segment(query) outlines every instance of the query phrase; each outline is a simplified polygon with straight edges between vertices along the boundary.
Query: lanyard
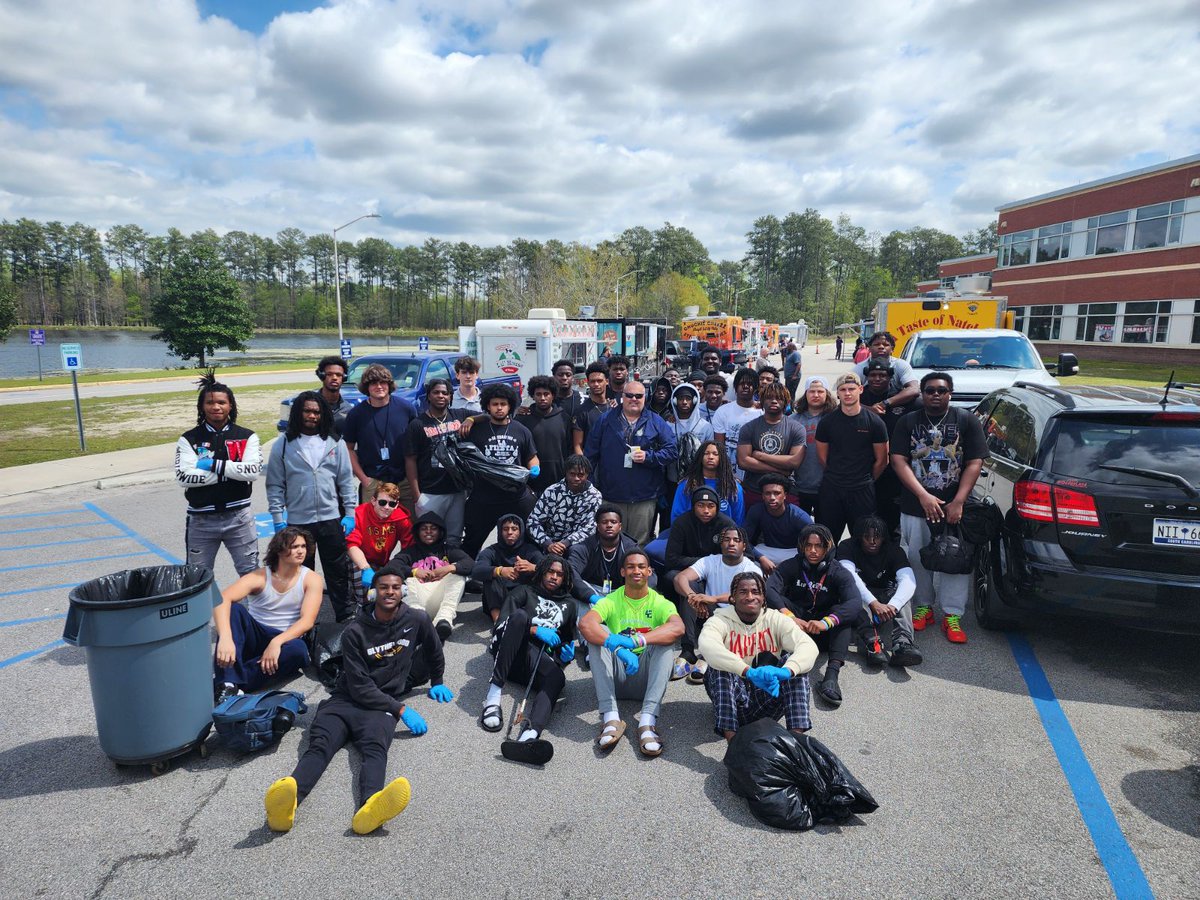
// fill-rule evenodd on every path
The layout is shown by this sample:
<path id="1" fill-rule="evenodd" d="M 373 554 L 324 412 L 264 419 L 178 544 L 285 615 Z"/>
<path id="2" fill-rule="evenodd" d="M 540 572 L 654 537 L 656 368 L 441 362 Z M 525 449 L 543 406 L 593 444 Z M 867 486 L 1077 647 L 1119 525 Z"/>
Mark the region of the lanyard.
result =
<path id="1" fill-rule="evenodd" d="M 809 578 L 802 565 L 801 570 L 801 574 L 811 595 L 811 599 L 810 608 L 815 609 L 818 595 L 829 573 L 827 570 L 815 585 Z"/>
<path id="2" fill-rule="evenodd" d="M 378 424 L 378 412 L 372 416 L 372 426 L 376 433 L 379 439 L 381 447 L 386 447 L 390 425 L 391 398 L 386 406 L 384 427 L 381 433 Z"/>

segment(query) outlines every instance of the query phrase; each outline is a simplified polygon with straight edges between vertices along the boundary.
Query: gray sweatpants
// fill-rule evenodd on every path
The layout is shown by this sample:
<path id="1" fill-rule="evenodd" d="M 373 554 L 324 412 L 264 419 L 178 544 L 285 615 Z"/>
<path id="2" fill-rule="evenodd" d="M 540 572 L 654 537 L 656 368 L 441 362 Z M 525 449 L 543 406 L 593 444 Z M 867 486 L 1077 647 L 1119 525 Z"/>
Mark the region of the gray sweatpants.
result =
<path id="1" fill-rule="evenodd" d="M 658 716 L 672 671 L 675 653 L 673 646 L 649 645 L 642 652 L 637 673 L 631 677 L 626 673 L 625 666 L 615 653 L 599 645 L 589 645 L 589 659 L 600 713 L 616 712 L 618 699 L 642 700 L 642 713 Z"/>
<path id="2" fill-rule="evenodd" d="M 259 547 L 256 527 L 250 506 L 230 511 L 204 514 L 187 514 L 185 539 L 187 563 L 205 566 L 213 571 L 218 550 L 223 543 L 229 552 L 238 575 L 244 575 L 259 568 Z"/>
<path id="3" fill-rule="evenodd" d="M 622 512 L 622 532 L 643 546 L 650 540 L 653 534 L 657 511 L 657 501 L 652 499 L 630 503 L 612 503 Z"/>
<path id="4" fill-rule="evenodd" d="M 900 522 L 902 539 L 916 582 L 916 590 L 910 605 L 920 605 L 941 606 L 943 614 L 956 615 L 964 614 L 972 583 L 972 574 L 957 575 L 927 571 L 921 563 L 920 550 L 930 542 L 931 536 L 928 523 L 925 518 L 902 513 Z"/>

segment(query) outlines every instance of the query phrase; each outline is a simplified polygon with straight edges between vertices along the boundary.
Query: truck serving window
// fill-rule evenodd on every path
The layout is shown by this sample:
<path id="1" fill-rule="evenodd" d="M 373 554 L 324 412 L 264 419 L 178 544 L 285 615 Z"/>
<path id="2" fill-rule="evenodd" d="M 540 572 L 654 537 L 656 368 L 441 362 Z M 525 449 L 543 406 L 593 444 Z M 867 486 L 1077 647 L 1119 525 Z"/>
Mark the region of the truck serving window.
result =
<path id="1" fill-rule="evenodd" d="M 1181 476 L 1200 491 L 1200 413 L 1167 413 L 1123 413 L 1119 415 L 1060 416 L 1056 420 L 1048 466 L 1054 474 L 1108 483 L 1133 485 L 1164 484 L 1160 476 L 1135 474 L 1138 470 Z"/>

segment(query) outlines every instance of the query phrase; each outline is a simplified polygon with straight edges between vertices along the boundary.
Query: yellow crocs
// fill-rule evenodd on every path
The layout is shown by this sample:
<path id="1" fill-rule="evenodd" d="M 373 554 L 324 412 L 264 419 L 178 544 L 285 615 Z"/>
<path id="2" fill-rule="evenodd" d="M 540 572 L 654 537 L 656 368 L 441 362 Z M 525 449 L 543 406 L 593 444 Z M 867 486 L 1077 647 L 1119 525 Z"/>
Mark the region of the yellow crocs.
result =
<path id="1" fill-rule="evenodd" d="M 292 828 L 297 807 L 297 783 L 293 777 L 289 776 L 275 781 L 267 790 L 264 800 L 268 827 L 274 832 L 288 832 Z"/>
<path id="2" fill-rule="evenodd" d="M 355 833 L 362 835 L 371 833 L 403 811 L 409 803 L 411 792 L 409 781 L 400 776 L 369 798 L 356 813 L 352 821 L 352 828 Z"/>

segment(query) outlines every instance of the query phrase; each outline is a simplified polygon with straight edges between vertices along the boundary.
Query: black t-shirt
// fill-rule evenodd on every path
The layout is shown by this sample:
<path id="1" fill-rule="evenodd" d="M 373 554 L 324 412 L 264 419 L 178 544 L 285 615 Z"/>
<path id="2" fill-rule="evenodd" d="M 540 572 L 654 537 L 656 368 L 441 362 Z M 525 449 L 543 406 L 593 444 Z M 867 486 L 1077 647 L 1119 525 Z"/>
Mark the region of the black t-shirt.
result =
<path id="1" fill-rule="evenodd" d="M 926 491 L 943 501 L 952 500 L 958 489 L 964 464 L 968 461 L 985 458 L 987 454 L 985 435 L 981 423 L 969 409 L 951 406 L 944 417 L 930 417 L 923 408 L 905 415 L 897 424 L 892 436 L 891 452 L 905 457 L 917 479 Z M 900 498 L 901 512 L 913 516 L 925 517 L 920 504 L 913 492 L 905 489 Z"/>
<path id="2" fill-rule="evenodd" d="M 580 430 L 583 434 L 583 445 L 586 446 L 587 437 L 591 429 L 598 422 L 599 418 L 611 408 L 606 402 L 602 404 L 596 404 L 589 395 L 581 400 L 574 417 L 574 428 Z"/>
<path id="3" fill-rule="evenodd" d="M 448 409 L 443 423 L 426 412 L 420 415 L 409 424 L 407 435 L 408 453 L 416 458 L 419 487 L 423 493 L 438 494 L 457 493 L 459 489 L 445 469 L 440 464 L 433 450 L 435 440 L 445 440 L 445 435 L 458 433 L 467 411 Z"/>
<path id="4" fill-rule="evenodd" d="M 817 427 L 815 440 L 829 445 L 823 482 L 839 488 L 857 489 L 873 483 L 872 470 L 874 463 L 874 445 L 888 441 L 887 430 L 882 420 L 876 413 L 863 407 L 858 414 L 850 416 L 837 409 L 822 417 Z"/>
<path id="5" fill-rule="evenodd" d="M 850 538 L 839 543 L 836 553 L 838 560 L 847 560 L 853 563 L 860 578 L 878 601 L 887 602 L 894 592 L 899 570 L 911 566 L 901 547 L 889 541 L 878 554 L 870 555 L 863 550 L 860 540 Z"/>
<path id="6" fill-rule="evenodd" d="M 789 416 L 782 417 L 780 421 L 774 424 L 768 424 L 763 415 L 742 425 L 737 438 L 738 445 L 749 445 L 752 451 L 762 451 L 770 454 L 789 455 L 796 447 L 806 444 L 806 429 Z M 760 479 L 766 474 L 745 470 L 743 481 L 743 487 L 760 493 Z M 789 482 L 788 491 L 792 491 L 794 487 L 791 473 L 787 475 Z"/>
<path id="7" fill-rule="evenodd" d="M 524 466 L 536 453 L 533 437 L 529 430 L 518 421 L 513 421 L 501 426 L 494 425 L 489 418 L 474 423 L 467 438 L 484 452 L 488 458 L 501 463 Z M 482 485 L 488 492 L 493 491 L 484 480 L 480 479 L 476 481 L 476 492 Z"/>

